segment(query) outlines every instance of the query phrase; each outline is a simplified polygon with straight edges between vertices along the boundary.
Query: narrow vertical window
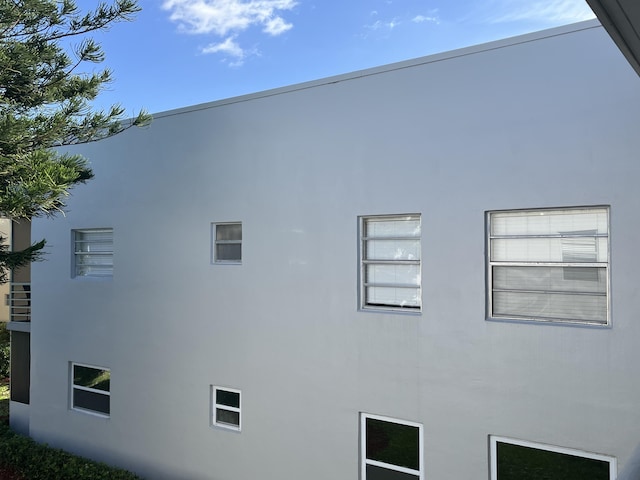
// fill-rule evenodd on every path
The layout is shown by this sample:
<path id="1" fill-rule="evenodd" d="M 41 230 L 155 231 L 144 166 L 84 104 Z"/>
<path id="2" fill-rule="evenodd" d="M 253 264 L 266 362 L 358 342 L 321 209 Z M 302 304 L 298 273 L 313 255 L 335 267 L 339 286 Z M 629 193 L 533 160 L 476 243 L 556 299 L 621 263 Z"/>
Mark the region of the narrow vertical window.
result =
<path id="1" fill-rule="evenodd" d="M 417 423 L 398 420 L 386 417 L 362 413 L 361 418 L 361 479 L 366 480 L 422 480 L 424 476 L 423 457 L 422 425 Z"/>
<path id="2" fill-rule="evenodd" d="M 105 368 L 80 364 L 72 362 L 71 367 L 71 391 L 72 409 L 95 413 L 104 416 L 110 416 L 110 370 Z"/>
<path id="3" fill-rule="evenodd" d="M 212 224 L 213 243 L 212 248 L 213 263 L 241 263 L 242 257 L 242 225 L 239 221 L 235 223 L 220 223 Z"/>
<path id="4" fill-rule="evenodd" d="M 488 224 L 488 317 L 604 325 L 609 325 L 608 293 L 609 289 L 609 211 L 607 207 L 576 208 L 489 212 L 487 216 Z"/>
<path id="5" fill-rule="evenodd" d="M 360 298 L 361 308 L 372 308 L 419 311 L 421 307 L 421 224 L 420 215 L 401 215 L 399 216 L 382 216 L 362 217 L 360 223 L 360 255 L 361 259 Z"/>
<path id="6" fill-rule="evenodd" d="M 614 480 L 617 475 L 617 463 L 615 457 L 561 447 L 541 444 L 527 441 L 490 436 L 491 480 L 537 480 L 541 479 L 552 480 L 588 479 L 593 480 Z"/>
<path id="7" fill-rule="evenodd" d="M 240 390 L 212 386 L 212 391 L 211 395 L 212 399 L 211 420 L 212 425 L 238 431 L 241 431 L 241 394 Z"/>
<path id="8" fill-rule="evenodd" d="M 73 232 L 74 246 L 74 276 L 97 277 L 109 277 L 113 275 L 113 229 L 109 228 L 103 229 L 90 229 L 76 230 Z"/>

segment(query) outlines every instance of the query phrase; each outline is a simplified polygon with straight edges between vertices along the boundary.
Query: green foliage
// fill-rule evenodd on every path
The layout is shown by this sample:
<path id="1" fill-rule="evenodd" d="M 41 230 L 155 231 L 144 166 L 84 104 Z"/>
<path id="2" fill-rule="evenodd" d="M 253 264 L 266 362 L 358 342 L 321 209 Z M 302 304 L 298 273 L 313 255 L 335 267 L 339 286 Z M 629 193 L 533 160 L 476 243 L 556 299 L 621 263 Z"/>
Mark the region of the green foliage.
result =
<path id="1" fill-rule="evenodd" d="M 9 377 L 10 365 L 10 332 L 6 328 L 6 323 L 0 323 L 0 381 L 5 378 Z"/>
<path id="2" fill-rule="evenodd" d="M 73 455 L 58 449 L 54 449 L 35 442 L 30 438 L 19 435 L 12 431 L 5 425 L 0 425 L 0 467 L 12 467 L 30 480 L 135 480 L 141 478 L 129 472 L 114 468 L 104 464 Z"/>
<path id="3" fill-rule="evenodd" d="M 87 35 L 92 32 L 106 29 L 115 22 L 131 20 L 139 10 L 135 0 L 114 0 L 113 4 L 101 3 L 90 12 L 82 13 L 73 0 L 1 0 L 0 5 L 0 214 L 12 219 L 28 219 L 39 216 L 50 216 L 62 211 L 64 200 L 73 186 L 92 178 L 93 174 L 86 159 L 78 155 L 60 154 L 55 147 L 96 141 L 121 132 L 129 127 L 149 124 L 151 117 L 144 112 L 126 121 L 123 108 L 116 104 L 106 111 L 91 111 L 91 103 L 112 79 L 109 69 L 81 71 L 85 66 L 103 62 L 104 55 L 99 45 Z M 6 271 L 38 259 L 45 242 L 39 242 L 26 251 L 14 253 L 0 250 L 0 270 Z M 76 46 L 72 48 L 70 40 L 77 40 Z M 0 276 L 0 281 L 6 281 L 6 276 Z"/>

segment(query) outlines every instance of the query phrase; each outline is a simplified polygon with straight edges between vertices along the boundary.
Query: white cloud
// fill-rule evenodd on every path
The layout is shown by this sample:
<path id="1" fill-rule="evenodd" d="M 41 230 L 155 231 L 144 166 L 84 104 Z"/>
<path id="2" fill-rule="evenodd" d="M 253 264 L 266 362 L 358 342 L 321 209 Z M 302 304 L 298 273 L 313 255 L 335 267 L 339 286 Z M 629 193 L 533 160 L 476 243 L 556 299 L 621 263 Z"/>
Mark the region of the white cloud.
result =
<path id="1" fill-rule="evenodd" d="M 373 30 L 381 30 L 379 29 L 391 30 L 399 25 L 401 23 L 396 19 L 395 19 L 388 21 L 384 21 L 378 20 L 372 24 L 364 26 L 368 29 Z"/>
<path id="2" fill-rule="evenodd" d="M 202 49 L 202 53 L 220 53 L 237 59 L 231 64 L 236 66 L 242 63 L 247 54 L 237 41 L 238 34 L 253 26 L 262 27 L 262 31 L 271 36 L 277 36 L 291 29 L 293 25 L 285 21 L 279 13 L 291 10 L 297 5 L 297 0 L 164 0 L 162 8 L 170 12 L 170 19 L 178 24 L 180 31 L 192 34 L 211 34 L 221 37 L 227 37 L 221 42 L 212 44 Z"/>
<path id="3" fill-rule="evenodd" d="M 254 25 L 262 25 L 266 33 L 277 35 L 289 29 L 293 26 L 285 22 L 278 12 L 293 9 L 297 4 L 297 0 L 251 0 L 247 1 L 235 0 L 165 0 L 162 6 L 163 9 L 170 11 L 170 19 L 178 23 L 183 31 L 196 34 L 206 34 L 211 33 L 221 36 L 227 35 L 228 33 L 242 31 Z M 274 24 L 280 28 L 273 28 Z"/>
<path id="4" fill-rule="evenodd" d="M 439 24 L 440 22 L 439 18 L 437 16 L 431 15 L 427 16 L 423 15 L 415 15 L 417 16 L 413 17 L 411 21 L 415 23 L 422 23 L 426 22 Z"/>
<path id="5" fill-rule="evenodd" d="M 536 21 L 556 23 L 570 23 L 595 18 L 595 16 L 587 4 L 584 0 L 537 0 L 533 1 L 527 0 L 502 0 L 499 5 L 495 10 L 502 13 L 493 16 L 491 21 L 495 23 L 500 23 L 518 21 Z"/>

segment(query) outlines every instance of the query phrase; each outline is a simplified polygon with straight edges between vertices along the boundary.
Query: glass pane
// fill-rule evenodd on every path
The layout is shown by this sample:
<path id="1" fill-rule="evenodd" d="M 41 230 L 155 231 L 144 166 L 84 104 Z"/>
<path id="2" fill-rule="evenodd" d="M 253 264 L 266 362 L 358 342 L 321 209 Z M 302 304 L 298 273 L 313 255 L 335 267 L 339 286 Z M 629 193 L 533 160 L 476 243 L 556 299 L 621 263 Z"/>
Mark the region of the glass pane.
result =
<path id="1" fill-rule="evenodd" d="M 609 462 L 533 448 L 497 442 L 497 476 L 498 480 L 604 480 L 612 480 L 609 474 L 610 468 Z"/>
<path id="2" fill-rule="evenodd" d="M 216 240 L 235 240 L 239 241 L 242 240 L 242 224 L 238 223 L 239 224 L 222 224 L 216 225 Z"/>
<path id="3" fill-rule="evenodd" d="M 101 231 L 75 231 L 75 252 L 112 252 L 113 248 L 113 230 L 103 230 Z"/>
<path id="4" fill-rule="evenodd" d="M 369 240 L 365 242 L 365 247 L 364 257 L 368 260 L 420 260 L 420 240 Z"/>
<path id="5" fill-rule="evenodd" d="M 236 392 L 233 392 L 225 390 L 220 390 L 216 390 L 216 403 L 220 405 L 230 406 L 231 407 L 240 408 L 240 394 Z"/>
<path id="6" fill-rule="evenodd" d="M 501 290 L 519 290 L 553 292 L 566 292 L 606 294 L 606 267 L 538 267 L 516 266 L 494 266 L 492 270 L 493 278 L 493 288 Z"/>
<path id="7" fill-rule="evenodd" d="M 569 238 L 519 238 L 491 239 L 491 261 L 529 262 L 564 262 L 569 263 L 588 262 L 608 262 L 608 241 L 606 237 L 601 238 L 590 237 Z"/>
<path id="8" fill-rule="evenodd" d="M 241 261 L 241 244 L 216 244 L 216 261 Z"/>
<path id="9" fill-rule="evenodd" d="M 416 475 L 407 473 L 399 472 L 388 469 L 382 467 L 370 465 L 366 465 L 366 480 L 414 480 L 419 479 L 419 475 Z"/>
<path id="10" fill-rule="evenodd" d="M 407 308 L 420 308 L 420 301 L 419 288 L 382 287 L 365 287 L 365 300 L 367 305 L 374 306 L 387 306 Z"/>
<path id="11" fill-rule="evenodd" d="M 110 414 L 110 398 L 108 395 L 77 389 L 73 389 L 73 404 L 74 408 L 80 408 L 106 414 Z"/>
<path id="12" fill-rule="evenodd" d="M 604 324 L 607 320 L 607 296 L 556 294 L 550 294 L 530 292 L 493 292 L 493 315 L 503 317 L 524 318 L 591 322 Z"/>
<path id="13" fill-rule="evenodd" d="M 105 370 L 77 365 L 74 365 L 73 372 L 74 377 L 73 381 L 75 385 L 106 391 L 108 392 L 110 387 L 110 374 L 109 370 Z"/>
<path id="14" fill-rule="evenodd" d="M 240 426 L 240 413 L 238 412 L 230 411 L 218 408 L 216 411 L 216 422 L 230 425 L 235 426 Z"/>
<path id="15" fill-rule="evenodd" d="M 391 219 L 378 218 L 370 218 L 365 220 L 365 230 L 364 235 L 367 237 L 374 237 L 378 238 L 383 237 L 420 237 L 421 230 L 419 217 L 414 217 L 409 216 Z"/>
<path id="16" fill-rule="evenodd" d="M 420 468 L 419 463 L 419 428 L 417 427 L 368 418 L 366 420 L 366 458 L 368 459 L 417 470 Z"/>
<path id="17" fill-rule="evenodd" d="M 76 265 L 76 276 L 113 276 L 113 268 L 111 265 L 105 266 L 96 266 Z"/>
<path id="18" fill-rule="evenodd" d="M 113 256 L 109 254 L 98 254 L 80 253 L 76 255 L 76 265 L 82 265 L 109 266 L 113 264 Z"/>
<path id="19" fill-rule="evenodd" d="M 365 283 L 372 284 L 387 284 L 420 286 L 420 265 L 389 265 L 367 264 L 365 267 Z"/>
<path id="20" fill-rule="evenodd" d="M 590 230 L 603 234 L 608 234 L 608 213 L 606 208 L 594 209 L 575 209 L 499 212 L 491 214 L 491 235 L 555 235 Z"/>

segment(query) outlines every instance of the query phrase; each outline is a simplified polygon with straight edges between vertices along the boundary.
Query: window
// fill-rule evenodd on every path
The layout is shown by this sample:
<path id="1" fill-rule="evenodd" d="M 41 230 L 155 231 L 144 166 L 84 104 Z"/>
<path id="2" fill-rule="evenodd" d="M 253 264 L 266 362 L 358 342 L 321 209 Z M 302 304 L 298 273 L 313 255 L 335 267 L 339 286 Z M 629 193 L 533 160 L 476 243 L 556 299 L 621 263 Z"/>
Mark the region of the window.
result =
<path id="1" fill-rule="evenodd" d="M 105 368 L 80 364 L 76 363 L 72 363 L 72 389 L 71 396 L 73 409 L 91 412 L 106 416 L 110 416 L 110 370 Z"/>
<path id="2" fill-rule="evenodd" d="M 609 325 L 608 293 L 609 288 L 609 211 L 607 207 L 549 209 L 495 212 L 488 212 L 488 317 L 602 325 Z"/>
<path id="3" fill-rule="evenodd" d="M 617 463 L 614 457 L 559 447 L 546 445 L 494 436 L 490 436 L 491 480 L 538 480 L 543 478 L 547 480 L 615 480 L 617 473 Z"/>
<path id="4" fill-rule="evenodd" d="M 74 230 L 74 276 L 109 277 L 113 275 L 113 229 L 109 228 L 103 229 Z"/>
<path id="5" fill-rule="evenodd" d="M 241 431 L 241 393 L 239 390 L 217 387 L 212 386 L 212 391 L 211 395 L 212 399 L 212 425 L 238 431 Z"/>
<path id="6" fill-rule="evenodd" d="M 421 303 L 421 227 L 420 215 L 404 215 L 402 216 L 383 216 L 361 217 L 360 226 L 360 249 L 361 271 L 360 302 L 362 308 L 379 308 L 420 311 Z"/>
<path id="7" fill-rule="evenodd" d="M 222 223 L 212 224 L 212 233 L 213 239 L 212 258 L 214 263 L 241 263 L 242 253 L 242 224 L 238 222 L 234 223 Z"/>
<path id="8" fill-rule="evenodd" d="M 361 480 L 412 480 L 423 479 L 424 472 L 423 461 L 422 424 L 398 420 L 382 416 L 363 414 L 361 416 Z"/>

